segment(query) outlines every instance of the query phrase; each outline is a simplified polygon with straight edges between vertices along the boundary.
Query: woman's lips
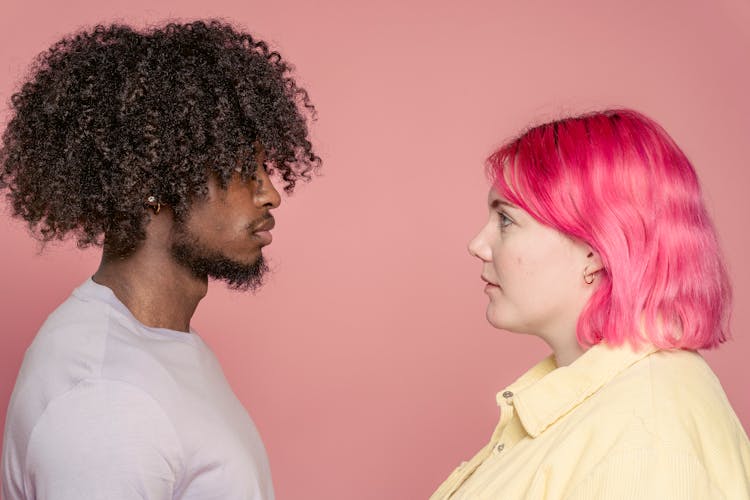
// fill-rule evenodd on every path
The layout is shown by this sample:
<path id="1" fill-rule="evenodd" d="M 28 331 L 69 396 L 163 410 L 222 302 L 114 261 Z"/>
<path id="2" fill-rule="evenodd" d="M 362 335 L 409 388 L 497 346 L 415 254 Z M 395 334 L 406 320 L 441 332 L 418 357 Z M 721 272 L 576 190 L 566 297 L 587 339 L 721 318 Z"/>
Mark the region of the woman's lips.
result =
<path id="1" fill-rule="evenodd" d="M 483 280 L 486 284 L 484 289 L 486 293 L 487 292 L 491 291 L 489 290 L 500 289 L 499 285 L 498 285 L 493 282 L 492 282 L 483 276 L 481 276 L 482 282 Z"/>

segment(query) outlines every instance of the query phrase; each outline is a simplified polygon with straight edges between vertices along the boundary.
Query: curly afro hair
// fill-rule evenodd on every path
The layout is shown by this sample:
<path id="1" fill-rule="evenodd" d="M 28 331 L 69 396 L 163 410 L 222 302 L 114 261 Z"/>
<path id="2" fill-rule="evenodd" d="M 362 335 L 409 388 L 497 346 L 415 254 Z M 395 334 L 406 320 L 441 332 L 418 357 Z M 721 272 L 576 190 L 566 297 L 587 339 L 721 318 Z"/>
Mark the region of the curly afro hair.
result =
<path id="1" fill-rule="evenodd" d="M 25 220 L 34 235 L 44 243 L 73 235 L 79 247 L 106 244 L 107 251 L 124 257 L 132 253 L 144 238 L 148 213 L 143 201 L 153 195 L 173 209 L 178 220 L 185 217 L 193 200 L 206 194 L 208 177 L 213 173 L 225 186 L 239 162 L 244 179 L 252 175 L 256 166 L 251 160 L 258 145 L 265 151 L 268 170 L 283 179 L 285 191 L 291 194 L 298 180 L 308 180 L 321 164 L 309 139 L 307 120 L 316 114 L 306 92 L 290 76 L 292 67 L 265 43 L 220 21 L 198 21 L 141 31 L 122 25 L 101 26 L 67 37 L 39 56 L 26 83 L 11 99 L 13 113 L 3 136 L 0 151 L 0 188 L 7 189 L 13 215 Z"/>

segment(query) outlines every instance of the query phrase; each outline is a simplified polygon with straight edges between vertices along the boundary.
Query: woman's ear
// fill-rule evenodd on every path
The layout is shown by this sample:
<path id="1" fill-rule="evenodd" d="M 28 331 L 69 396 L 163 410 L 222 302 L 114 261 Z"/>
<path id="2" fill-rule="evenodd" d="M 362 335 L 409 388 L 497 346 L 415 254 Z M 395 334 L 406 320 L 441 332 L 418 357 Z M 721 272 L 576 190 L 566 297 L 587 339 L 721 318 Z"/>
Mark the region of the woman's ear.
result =
<path id="1" fill-rule="evenodd" d="M 593 274 L 603 270 L 603 264 L 600 255 L 593 248 L 586 244 L 586 264 L 587 273 Z"/>

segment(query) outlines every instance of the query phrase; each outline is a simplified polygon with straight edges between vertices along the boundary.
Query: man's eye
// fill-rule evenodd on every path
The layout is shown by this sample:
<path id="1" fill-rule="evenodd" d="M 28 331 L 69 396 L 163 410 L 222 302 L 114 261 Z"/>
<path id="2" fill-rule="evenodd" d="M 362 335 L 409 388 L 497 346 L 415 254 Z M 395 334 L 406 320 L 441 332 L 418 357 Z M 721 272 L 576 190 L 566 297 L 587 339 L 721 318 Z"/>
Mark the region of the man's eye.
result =
<path id="1" fill-rule="evenodd" d="M 254 169 L 250 177 L 253 181 L 257 181 L 258 177 L 259 169 L 262 169 L 265 174 L 270 177 L 273 173 L 273 169 L 264 163 L 263 165 Z"/>

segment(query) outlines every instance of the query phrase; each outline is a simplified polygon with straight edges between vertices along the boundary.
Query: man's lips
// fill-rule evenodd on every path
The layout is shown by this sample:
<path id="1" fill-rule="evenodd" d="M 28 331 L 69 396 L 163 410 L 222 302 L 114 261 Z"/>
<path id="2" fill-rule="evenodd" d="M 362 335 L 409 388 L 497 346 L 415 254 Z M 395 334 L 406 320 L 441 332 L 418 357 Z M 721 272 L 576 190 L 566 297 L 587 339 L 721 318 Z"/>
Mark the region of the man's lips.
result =
<path id="1" fill-rule="evenodd" d="M 260 240 L 261 244 L 266 245 L 270 244 L 272 241 L 272 235 L 270 231 L 275 227 L 275 220 L 272 216 L 268 216 L 262 220 L 258 223 L 253 225 L 253 229 L 252 232 L 253 236 Z"/>
<path id="2" fill-rule="evenodd" d="M 252 233 L 262 232 L 266 232 L 272 230 L 275 226 L 275 220 L 273 216 L 268 216 L 252 226 L 253 228 Z"/>

